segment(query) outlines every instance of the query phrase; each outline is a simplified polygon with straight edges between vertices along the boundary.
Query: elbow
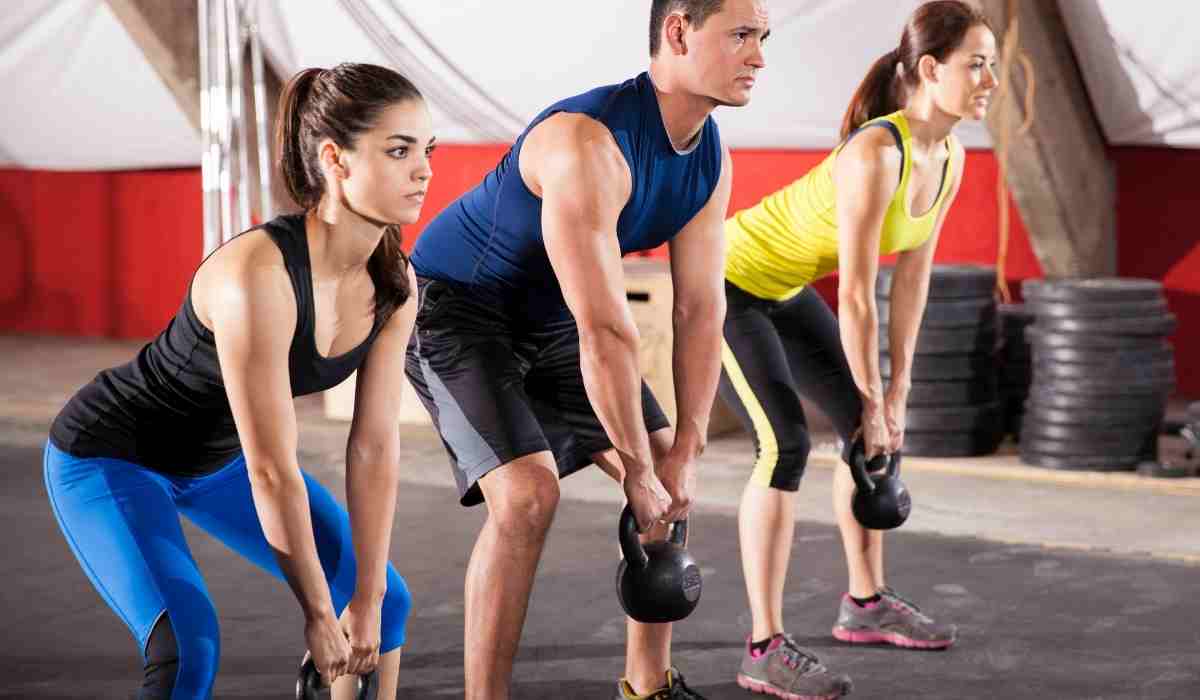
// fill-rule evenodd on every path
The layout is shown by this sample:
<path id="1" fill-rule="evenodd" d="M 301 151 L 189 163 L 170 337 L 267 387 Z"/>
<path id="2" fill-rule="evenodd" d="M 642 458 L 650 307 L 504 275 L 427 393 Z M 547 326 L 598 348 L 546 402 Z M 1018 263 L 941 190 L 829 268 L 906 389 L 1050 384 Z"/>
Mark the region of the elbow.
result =
<path id="1" fill-rule="evenodd" d="M 586 318 L 577 320 L 577 326 L 580 338 L 581 349 L 585 352 L 591 350 L 602 356 L 607 354 L 606 350 L 616 347 L 623 348 L 631 352 L 636 352 L 640 342 L 640 335 L 637 326 L 630 320 L 624 320 L 617 318 Z"/>
<path id="2" fill-rule="evenodd" d="M 274 458 L 248 455 L 246 459 L 248 476 L 251 482 L 257 489 L 272 492 L 278 492 L 286 489 L 299 477 L 299 467 Z"/>
<path id="3" fill-rule="evenodd" d="M 839 287 L 838 297 L 839 309 L 839 314 L 851 316 L 855 318 L 869 318 L 875 315 L 876 309 L 874 297 L 870 290 L 863 290 L 856 285 L 850 288 Z"/>
<path id="4" fill-rule="evenodd" d="M 676 304 L 673 309 L 672 322 L 675 328 L 683 328 L 700 324 L 704 324 L 719 327 L 723 325 L 726 313 L 726 298 L 721 294 L 700 302 L 684 303 Z"/>
<path id="5" fill-rule="evenodd" d="M 347 446 L 347 465 L 352 469 L 366 469 L 385 478 L 398 478 L 399 472 L 399 450 L 398 437 L 394 439 L 387 438 L 381 439 L 351 439 Z"/>

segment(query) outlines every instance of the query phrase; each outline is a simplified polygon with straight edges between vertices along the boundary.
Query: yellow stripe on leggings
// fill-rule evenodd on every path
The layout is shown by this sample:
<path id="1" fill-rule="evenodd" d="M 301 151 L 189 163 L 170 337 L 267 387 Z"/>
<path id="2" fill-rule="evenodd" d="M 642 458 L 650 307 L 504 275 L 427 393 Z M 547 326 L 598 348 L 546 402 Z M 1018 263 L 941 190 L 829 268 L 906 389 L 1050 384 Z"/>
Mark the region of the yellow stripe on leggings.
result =
<path id="1" fill-rule="evenodd" d="M 769 420 L 743 373 L 734 354 L 727 343 L 722 340 L 722 358 L 723 364 L 738 397 L 751 418 L 758 447 L 758 453 L 751 478 L 752 482 L 770 488 L 773 472 L 778 462 L 779 454 L 778 444 Z"/>

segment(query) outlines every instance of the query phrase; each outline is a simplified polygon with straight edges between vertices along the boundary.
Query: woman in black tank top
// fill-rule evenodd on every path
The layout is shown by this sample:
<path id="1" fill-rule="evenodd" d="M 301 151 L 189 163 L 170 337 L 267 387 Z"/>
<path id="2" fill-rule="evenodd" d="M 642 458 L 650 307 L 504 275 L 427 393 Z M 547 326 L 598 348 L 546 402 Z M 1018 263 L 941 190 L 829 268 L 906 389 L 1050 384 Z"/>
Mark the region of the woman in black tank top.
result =
<path id="1" fill-rule="evenodd" d="M 130 628 L 142 650 L 146 675 L 141 697 L 210 697 L 219 654 L 216 613 L 178 525 L 180 513 L 291 586 L 305 617 L 305 641 L 324 679 L 379 669 L 379 698 L 394 698 L 410 600 L 403 580 L 387 560 L 398 480 L 398 414 L 404 355 L 415 317 L 415 280 L 400 246 L 399 226 L 417 221 L 431 174 L 429 160 L 433 145 L 429 112 L 416 87 L 391 69 L 361 64 L 343 64 L 331 69 L 308 69 L 294 76 L 283 91 L 276 131 L 282 177 L 303 214 L 279 217 L 230 241 L 200 264 L 179 311 L 167 328 L 128 364 L 105 370 L 73 397 L 54 422 L 46 448 L 46 484 L 54 512 L 73 551 L 98 591 Z M 294 397 L 331 388 L 357 371 L 357 397 L 347 449 L 347 501 L 355 515 L 353 532 L 348 512 L 298 466 Z"/>

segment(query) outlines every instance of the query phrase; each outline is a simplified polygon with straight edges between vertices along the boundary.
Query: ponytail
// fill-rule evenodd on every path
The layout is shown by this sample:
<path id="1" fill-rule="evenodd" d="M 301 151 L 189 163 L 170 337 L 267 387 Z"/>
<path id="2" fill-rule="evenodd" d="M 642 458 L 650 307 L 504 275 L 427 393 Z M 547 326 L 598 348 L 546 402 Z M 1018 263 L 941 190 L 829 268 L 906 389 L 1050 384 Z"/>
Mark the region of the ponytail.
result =
<path id="1" fill-rule="evenodd" d="M 288 192 L 296 204 L 303 209 L 308 209 L 316 205 L 320 198 L 323 188 L 320 172 L 309 172 L 310 159 L 305 158 L 305 149 L 310 140 L 305 138 L 304 117 L 314 81 L 325 71 L 320 68 L 308 68 L 296 74 L 284 87 L 280 96 L 276 126 L 276 150 L 279 160 L 279 170 Z"/>
<path id="2" fill-rule="evenodd" d="M 844 115 L 840 131 L 840 139 L 844 140 L 855 130 L 871 119 L 897 111 L 902 106 L 900 96 L 901 87 L 896 68 L 900 62 L 900 49 L 894 49 L 876 60 L 855 92 Z"/>
<path id="3" fill-rule="evenodd" d="M 402 248 L 402 235 L 399 225 L 387 226 L 383 235 L 367 263 L 367 269 L 375 288 L 375 312 L 381 323 L 386 321 L 396 309 L 404 304 L 412 292 L 408 273 L 409 261 Z"/>

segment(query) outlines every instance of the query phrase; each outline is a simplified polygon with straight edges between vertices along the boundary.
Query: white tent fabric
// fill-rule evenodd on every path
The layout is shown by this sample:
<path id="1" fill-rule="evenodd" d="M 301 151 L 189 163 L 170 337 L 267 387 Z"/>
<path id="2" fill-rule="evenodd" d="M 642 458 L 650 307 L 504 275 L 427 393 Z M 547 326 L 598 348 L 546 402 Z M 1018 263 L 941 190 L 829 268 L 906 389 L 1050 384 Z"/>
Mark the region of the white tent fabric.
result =
<path id="1" fill-rule="evenodd" d="M 1060 5 L 1090 95 L 1109 143 L 1200 148 L 1200 32 L 1196 29 L 1200 18 L 1200 2 L 1136 2 L 1128 0 L 1068 0 Z"/>
<path id="2" fill-rule="evenodd" d="M 634 75 L 647 66 L 647 0 L 608 0 L 597 4 L 539 0 L 438 0 L 247 0 L 258 22 L 268 59 L 282 75 L 311 65 L 328 66 L 341 61 L 369 61 L 393 66 L 410 75 L 430 100 L 441 141 L 490 144 L 511 140 L 529 118 L 556 99 Z M 200 141 L 171 96 L 103 0 L 21 0 L 0 12 L 0 77 L 6 89 L 5 108 L 0 111 L 0 164 L 49 169 L 122 169 L 199 165 Z M 768 0 L 774 33 L 768 44 L 768 63 L 748 108 L 717 110 L 724 140 L 736 148 L 826 149 L 833 145 L 844 107 L 871 61 L 896 44 L 904 19 L 921 0 Z M 1110 143 L 1200 148 L 1200 45 L 1185 28 L 1200 22 L 1199 3 L 1159 3 L 1152 12 L 1129 0 L 1063 0 L 1060 4 L 1097 114 Z M 987 148 L 990 144 L 985 128 L 964 123 L 958 133 L 968 147 Z"/>
<path id="3" fill-rule="evenodd" d="M 170 93 L 103 0 L 26 0 L 6 4 L 0 15 L 0 84 L 5 92 L 0 113 L 0 163 L 30 168 L 83 170 L 148 168 L 200 164 L 200 139 Z"/>

